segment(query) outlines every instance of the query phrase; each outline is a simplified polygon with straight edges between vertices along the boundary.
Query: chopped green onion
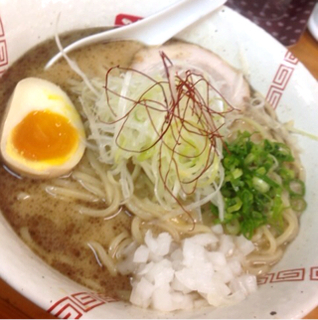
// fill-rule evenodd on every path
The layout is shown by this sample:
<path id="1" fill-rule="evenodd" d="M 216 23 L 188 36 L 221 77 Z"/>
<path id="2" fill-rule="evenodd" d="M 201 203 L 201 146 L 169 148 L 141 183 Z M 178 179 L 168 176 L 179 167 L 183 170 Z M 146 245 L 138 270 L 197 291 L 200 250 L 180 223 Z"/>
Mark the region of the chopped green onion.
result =
<path id="1" fill-rule="evenodd" d="M 232 175 L 233 179 L 237 179 L 242 176 L 243 172 L 241 169 L 236 168 L 232 173 Z"/>
<path id="2" fill-rule="evenodd" d="M 278 172 L 280 176 L 281 176 L 283 180 L 288 181 L 292 179 L 295 179 L 295 172 L 292 170 L 285 167 L 280 167 L 282 168 L 279 168 Z"/>
<path id="3" fill-rule="evenodd" d="M 251 141 L 251 134 L 247 132 L 239 132 L 235 140 L 230 143 L 226 143 L 223 154 L 223 164 L 225 176 L 221 192 L 223 196 L 225 205 L 224 219 L 222 221 L 218 218 L 219 214 L 217 207 L 211 205 L 211 211 L 216 218 L 215 222 L 221 223 L 225 225 L 225 229 L 231 234 L 243 234 L 246 238 L 250 239 L 258 227 L 268 224 L 275 228 L 280 233 L 283 225 L 283 211 L 286 209 L 283 203 L 282 198 L 283 191 L 287 190 L 291 199 L 291 208 L 299 213 L 306 208 L 306 203 L 303 197 L 305 193 L 305 184 L 300 180 L 295 178 L 295 172 L 289 168 L 289 162 L 294 161 L 290 148 L 283 143 L 270 141 L 266 139 L 258 144 Z M 282 178 L 275 181 L 271 178 L 274 173 Z"/>
<path id="4" fill-rule="evenodd" d="M 256 177 L 262 180 L 272 187 L 277 188 L 279 188 L 280 187 L 278 183 L 277 183 L 273 180 L 268 177 L 269 176 L 259 174 L 256 170 L 255 175 Z"/>
<path id="5" fill-rule="evenodd" d="M 232 220 L 228 223 L 227 223 L 225 227 L 227 232 L 232 235 L 238 235 L 240 232 L 240 224 L 238 220 L 239 219 L 234 219 Z"/>
<path id="6" fill-rule="evenodd" d="M 290 194 L 291 195 L 300 196 L 304 196 L 305 192 L 305 187 L 304 182 L 298 179 L 294 179 L 288 182 L 290 183 L 287 184 L 287 188 Z"/>
<path id="7" fill-rule="evenodd" d="M 265 193 L 269 191 L 270 187 L 271 186 L 262 179 L 257 177 L 253 177 L 253 185 L 255 188 L 257 190 L 262 193 Z"/>
<path id="8" fill-rule="evenodd" d="M 307 206 L 307 204 L 305 200 L 301 197 L 300 197 L 294 196 L 296 197 L 292 197 L 290 203 L 291 201 L 291 208 L 296 211 L 299 212 L 301 212 L 305 210 Z"/>
<path id="9" fill-rule="evenodd" d="M 242 202 L 240 198 L 238 197 L 236 197 L 232 199 L 227 199 L 226 204 L 227 202 L 227 212 L 229 212 L 231 213 L 239 210 L 242 206 Z"/>

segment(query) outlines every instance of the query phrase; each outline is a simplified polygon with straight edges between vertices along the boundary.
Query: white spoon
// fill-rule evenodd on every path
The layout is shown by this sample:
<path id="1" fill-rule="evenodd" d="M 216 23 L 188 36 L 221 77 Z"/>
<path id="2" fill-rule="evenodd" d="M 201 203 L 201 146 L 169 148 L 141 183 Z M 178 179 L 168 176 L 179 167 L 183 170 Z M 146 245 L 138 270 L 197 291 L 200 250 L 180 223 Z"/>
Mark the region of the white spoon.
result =
<path id="1" fill-rule="evenodd" d="M 181 0 L 157 13 L 129 25 L 103 32 L 83 38 L 75 42 L 63 49 L 63 51 L 57 54 L 46 64 L 45 69 L 47 69 L 63 56 L 63 52 L 66 53 L 78 48 L 94 43 L 112 40 L 135 40 L 143 43 L 147 45 L 161 45 L 182 30 L 209 13 L 223 5 L 228 0 Z"/>

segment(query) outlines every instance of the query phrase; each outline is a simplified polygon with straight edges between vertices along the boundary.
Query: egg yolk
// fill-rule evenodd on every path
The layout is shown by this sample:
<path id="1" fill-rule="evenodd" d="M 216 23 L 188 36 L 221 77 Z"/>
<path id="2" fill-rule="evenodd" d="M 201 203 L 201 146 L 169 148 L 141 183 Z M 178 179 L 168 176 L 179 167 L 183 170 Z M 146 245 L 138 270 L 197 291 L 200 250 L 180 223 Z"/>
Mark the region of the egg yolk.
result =
<path id="1" fill-rule="evenodd" d="M 33 161 L 59 161 L 63 162 L 68 156 L 77 146 L 79 142 L 79 138 L 77 130 L 71 125 L 69 120 L 62 115 L 46 110 L 32 111 L 12 130 L 12 144 L 16 151 L 25 159 Z"/>

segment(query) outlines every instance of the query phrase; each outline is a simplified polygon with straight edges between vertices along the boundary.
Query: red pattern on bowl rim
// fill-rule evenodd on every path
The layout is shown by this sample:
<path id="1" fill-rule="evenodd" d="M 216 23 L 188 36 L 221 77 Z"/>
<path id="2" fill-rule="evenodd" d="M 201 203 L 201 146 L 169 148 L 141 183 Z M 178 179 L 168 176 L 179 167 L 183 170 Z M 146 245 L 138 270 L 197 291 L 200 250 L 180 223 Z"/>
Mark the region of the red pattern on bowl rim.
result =
<path id="1" fill-rule="evenodd" d="M 5 71 L 9 63 L 8 53 L 6 40 L 5 37 L 5 32 L 1 17 L 0 15 L 0 77 Z"/>

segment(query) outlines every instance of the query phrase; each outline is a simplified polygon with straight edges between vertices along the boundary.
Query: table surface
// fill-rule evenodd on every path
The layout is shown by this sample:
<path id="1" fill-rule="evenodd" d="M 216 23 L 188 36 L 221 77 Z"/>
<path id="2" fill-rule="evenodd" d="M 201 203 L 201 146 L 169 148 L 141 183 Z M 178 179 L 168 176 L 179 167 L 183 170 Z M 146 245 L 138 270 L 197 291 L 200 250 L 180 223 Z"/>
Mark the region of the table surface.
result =
<path id="1" fill-rule="evenodd" d="M 28 318 L 43 319 L 52 319 L 55 318 L 31 302 L 12 288 L 2 280 L 0 278 L 0 319 L 24 319 Z M 302 36 L 297 44 L 290 48 L 290 50 L 308 69 L 318 81 L 318 44 L 307 30 Z M 305 317 L 305 319 L 318 319 L 318 307 Z"/>

